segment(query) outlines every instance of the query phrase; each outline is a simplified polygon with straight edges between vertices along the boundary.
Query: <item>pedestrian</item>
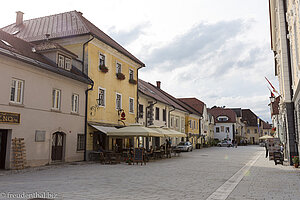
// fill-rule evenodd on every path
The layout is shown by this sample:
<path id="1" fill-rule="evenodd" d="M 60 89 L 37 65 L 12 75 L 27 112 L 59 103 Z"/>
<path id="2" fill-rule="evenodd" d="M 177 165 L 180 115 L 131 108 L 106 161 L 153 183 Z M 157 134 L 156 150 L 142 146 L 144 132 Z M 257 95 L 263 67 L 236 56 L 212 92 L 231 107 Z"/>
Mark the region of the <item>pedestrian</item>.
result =
<path id="1" fill-rule="evenodd" d="M 239 142 L 235 141 L 235 148 L 237 148 L 238 143 Z"/>
<path id="2" fill-rule="evenodd" d="M 234 149 L 235 145 L 235 140 L 232 140 L 232 146 Z"/>
<path id="3" fill-rule="evenodd" d="M 265 142 L 265 146 L 266 154 L 266 159 L 268 156 L 268 151 L 267 142 Z"/>

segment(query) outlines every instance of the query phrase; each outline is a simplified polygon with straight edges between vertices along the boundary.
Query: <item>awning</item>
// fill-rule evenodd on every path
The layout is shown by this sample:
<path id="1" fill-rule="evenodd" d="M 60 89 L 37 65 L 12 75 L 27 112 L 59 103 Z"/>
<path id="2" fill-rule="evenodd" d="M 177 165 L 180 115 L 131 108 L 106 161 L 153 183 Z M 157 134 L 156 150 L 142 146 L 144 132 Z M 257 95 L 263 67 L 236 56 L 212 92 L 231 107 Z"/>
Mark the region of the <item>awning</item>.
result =
<path id="1" fill-rule="evenodd" d="M 100 131 L 106 134 L 107 134 L 107 132 L 113 131 L 118 129 L 114 127 L 109 127 L 103 126 L 91 125 L 91 124 L 89 125 Z"/>
<path id="2" fill-rule="evenodd" d="M 155 126 L 149 126 L 149 128 L 154 130 L 164 135 L 164 137 L 185 137 L 187 136 L 183 133 L 164 127 L 162 128 Z"/>
<path id="3" fill-rule="evenodd" d="M 187 134 L 183 133 L 167 128 L 162 128 L 167 131 L 169 132 L 166 134 L 164 134 L 168 137 L 186 137 L 186 135 Z"/>
<path id="4" fill-rule="evenodd" d="M 161 133 L 160 133 L 153 129 L 145 127 L 139 124 L 132 124 L 132 125 L 118 129 L 110 131 L 107 132 L 107 135 L 110 136 L 127 137 L 137 137 L 141 136 L 146 137 L 163 137 L 165 136 Z"/>

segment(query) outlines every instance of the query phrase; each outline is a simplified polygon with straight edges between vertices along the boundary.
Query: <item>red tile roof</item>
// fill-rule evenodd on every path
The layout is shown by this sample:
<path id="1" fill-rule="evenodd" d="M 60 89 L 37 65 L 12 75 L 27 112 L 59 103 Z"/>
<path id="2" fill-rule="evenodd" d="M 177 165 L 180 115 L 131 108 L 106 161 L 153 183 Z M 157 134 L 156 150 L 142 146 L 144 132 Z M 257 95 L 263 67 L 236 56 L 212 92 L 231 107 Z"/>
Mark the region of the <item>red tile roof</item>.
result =
<path id="1" fill-rule="evenodd" d="M 212 107 L 214 108 L 208 109 L 208 112 L 213 115 L 215 122 L 216 123 L 235 123 L 236 121 L 236 114 L 233 110 L 225 108 L 216 107 Z M 218 121 L 218 119 L 216 119 L 220 116 L 227 116 L 229 118 L 228 121 Z"/>
<path id="2" fill-rule="evenodd" d="M 138 82 L 139 87 L 138 85 L 139 92 L 141 92 L 157 100 L 172 106 L 175 108 L 185 112 L 189 112 L 181 105 L 181 102 L 171 95 L 148 82 L 142 81 L 144 80 L 139 79 Z"/>
<path id="3" fill-rule="evenodd" d="M 16 36 L 30 42 L 37 41 L 41 41 L 46 39 L 46 34 L 50 34 L 49 39 L 56 39 L 60 38 L 76 36 L 85 35 L 93 35 L 98 39 L 108 45 L 112 47 L 135 62 L 143 66 L 146 65 L 143 63 L 124 48 L 110 37 L 93 24 L 88 20 L 82 16 L 82 12 L 73 11 L 47 16 L 42 17 L 34 19 L 25 20 L 22 25 L 18 26 L 14 23 L 1 29 L 11 34 L 19 31 Z"/>
<path id="4" fill-rule="evenodd" d="M 204 107 L 205 104 L 203 102 L 196 98 L 177 98 L 181 101 L 188 105 L 194 109 L 202 115 L 203 115 L 203 111 Z"/>
<path id="5" fill-rule="evenodd" d="M 242 122 L 244 122 L 247 126 L 251 126 L 256 127 L 258 126 L 258 119 L 257 115 L 253 113 L 250 109 L 242 109 Z M 260 122 L 261 124 L 261 119 Z"/>

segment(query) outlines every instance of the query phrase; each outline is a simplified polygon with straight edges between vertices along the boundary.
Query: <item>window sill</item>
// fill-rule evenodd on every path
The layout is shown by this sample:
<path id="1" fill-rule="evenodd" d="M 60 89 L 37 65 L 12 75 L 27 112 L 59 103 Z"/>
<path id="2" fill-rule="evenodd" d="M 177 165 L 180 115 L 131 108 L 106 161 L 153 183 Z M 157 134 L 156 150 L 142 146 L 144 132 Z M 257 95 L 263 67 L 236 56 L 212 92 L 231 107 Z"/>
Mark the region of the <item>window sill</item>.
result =
<path id="1" fill-rule="evenodd" d="M 76 153 L 84 153 L 84 150 L 76 150 Z"/>
<path id="2" fill-rule="evenodd" d="M 54 112 L 61 113 L 61 110 L 56 110 L 58 109 L 51 108 L 51 112 Z"/>
<path id="3" fill-rule="evenodd" d="M 25 107 L 25 105 L 23 104 L 21 104 L 13 102 L 9 102 L 9 105 L 12 106 L 21 107 Z"/>
<path id="4" fill-rule="evenodd" d="M 77 112 L 70 112 L 71 115 L 75 115 L 79 116 L 79 113 Z"/>

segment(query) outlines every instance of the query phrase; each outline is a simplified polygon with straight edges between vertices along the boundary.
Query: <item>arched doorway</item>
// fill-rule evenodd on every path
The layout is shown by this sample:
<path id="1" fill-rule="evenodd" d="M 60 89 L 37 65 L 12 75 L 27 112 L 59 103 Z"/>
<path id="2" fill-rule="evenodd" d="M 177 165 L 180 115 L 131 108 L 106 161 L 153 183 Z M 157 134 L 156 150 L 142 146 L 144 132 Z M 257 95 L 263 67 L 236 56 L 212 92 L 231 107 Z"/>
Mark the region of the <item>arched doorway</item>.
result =
<path id="1" fill-rule="evenodd" d="M 64 142 L 64 135 L 66 135 L 62 132 L 54 132 L 52 136 L 52 150 L 51 159 L 54 161 L 62 161 L 63 159 Z"/>

